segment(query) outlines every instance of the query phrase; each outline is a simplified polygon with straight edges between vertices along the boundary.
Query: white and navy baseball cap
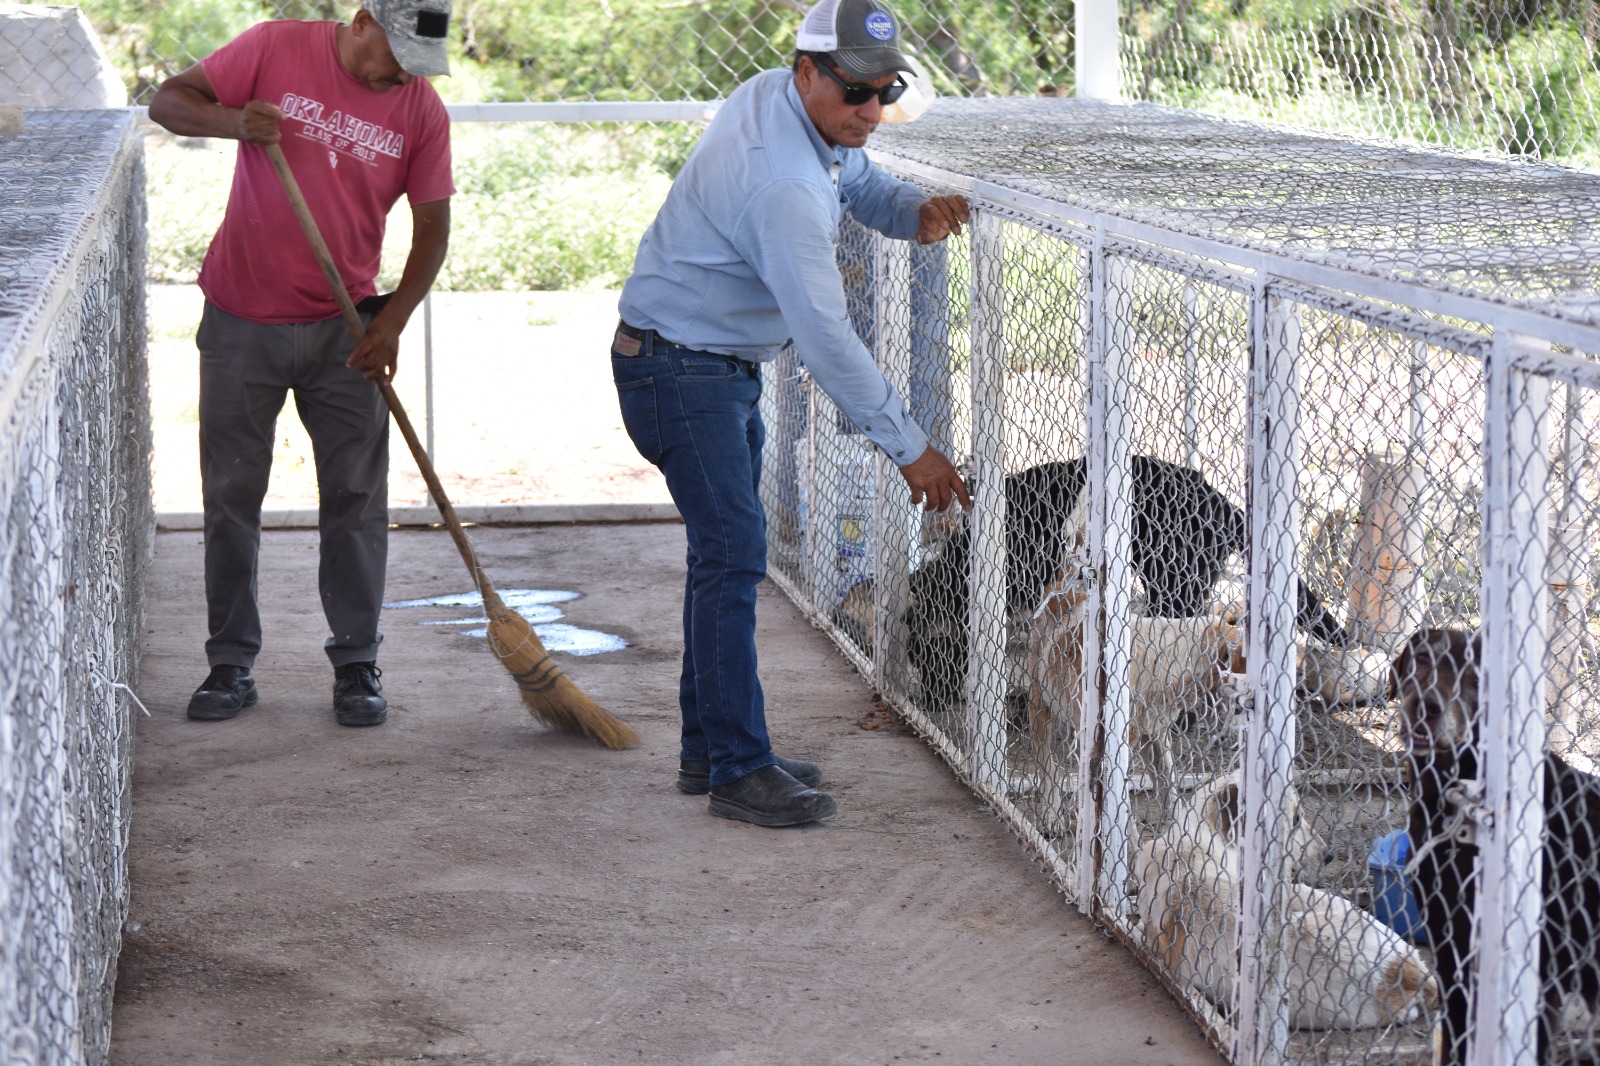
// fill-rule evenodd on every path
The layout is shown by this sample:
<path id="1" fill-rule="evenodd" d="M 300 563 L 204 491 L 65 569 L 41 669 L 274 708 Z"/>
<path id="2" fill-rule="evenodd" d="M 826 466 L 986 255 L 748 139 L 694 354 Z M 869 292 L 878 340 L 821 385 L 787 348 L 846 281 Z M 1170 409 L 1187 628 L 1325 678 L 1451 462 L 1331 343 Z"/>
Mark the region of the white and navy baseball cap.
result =
<path id="1" fill-rule="evenodd" d="M 796 39 L 796 51 L 827 54 L 840 69 L 862 80 L 874 80 L 890 74 L 915 69 L 899 49 L 900 35 L 898 20 L 880 0 L 822 0 L 808 11 Z"/>
<path id="2" fill-rule="evenodd" d="M 362 5 L 385 31 L 395 59 L 408 74 L 421 77 L 449 74 L 447 42 L 451 12 L 451 0 L 363 0 Z"/>

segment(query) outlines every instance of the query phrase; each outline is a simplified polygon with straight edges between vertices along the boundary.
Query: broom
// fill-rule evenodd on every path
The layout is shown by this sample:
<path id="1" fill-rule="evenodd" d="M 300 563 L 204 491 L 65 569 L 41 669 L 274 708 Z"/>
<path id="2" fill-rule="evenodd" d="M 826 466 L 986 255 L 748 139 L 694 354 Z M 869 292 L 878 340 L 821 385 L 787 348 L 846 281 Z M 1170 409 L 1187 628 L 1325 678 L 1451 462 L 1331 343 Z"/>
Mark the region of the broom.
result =
<path id="1" fill-rule="evenodd" d="M 488 619 L 488 642 L 519 686 L 523 701 L 533 717 L 562 732 L 587 736 L 609 748 L 620 749 L 639 744 L 636 732 L 596 703 L 569 679 L 553 660 L 527 621 L 501 600 L 484 571 L 422 445 L 395 391 L 387 381 L 376 382 L 413 456 L 448 529 L 480 593 Z M 301 227 L 338 302 L 349 331 L 358 339 L 366 332 L 357 311 L 340 277 L 279 144 L 265 146 Z"/>

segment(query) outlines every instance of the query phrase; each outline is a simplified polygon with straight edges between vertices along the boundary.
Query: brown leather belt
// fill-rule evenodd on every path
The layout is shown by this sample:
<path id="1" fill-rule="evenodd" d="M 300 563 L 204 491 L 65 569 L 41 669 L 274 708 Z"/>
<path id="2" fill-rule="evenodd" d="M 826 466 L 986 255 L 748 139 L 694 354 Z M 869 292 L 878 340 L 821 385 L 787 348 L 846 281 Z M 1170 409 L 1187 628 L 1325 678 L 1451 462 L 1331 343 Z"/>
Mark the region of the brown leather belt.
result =
<path id="1" fill-rule="evenodd" d="M 613 350 L 620 356 L 636 356 L 644 353 L 647 348 L 651 349 L 655 346 L 683 347 L 668 340 L 655 331 L 639 329 L 619 320 L 613 343 Z"/>
<path id="2" fill-rule="evenodd" d="M 698 352 L 705 355 L 714 355 L 727 359 L 732 359 L 749 366 L 753 365 L 737 357 L 720 353 L 688 348 L 663 336 L 657 331 L 636 328 L 619 319 L 618 325 L 613 341 L 613 351 L 620 356 L 630 357 L 644 354 L 647 348 L 651 350 L 657 347 L 669 347 L 688 352 Z"/>

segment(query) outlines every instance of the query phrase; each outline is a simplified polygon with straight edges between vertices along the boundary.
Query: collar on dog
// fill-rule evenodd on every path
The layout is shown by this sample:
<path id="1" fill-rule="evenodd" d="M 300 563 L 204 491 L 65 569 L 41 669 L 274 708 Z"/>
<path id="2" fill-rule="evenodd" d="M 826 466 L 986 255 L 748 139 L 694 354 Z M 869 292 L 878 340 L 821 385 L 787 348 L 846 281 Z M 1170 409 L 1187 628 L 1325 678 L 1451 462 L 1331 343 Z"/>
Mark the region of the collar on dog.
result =
<path id="1" fill-rule="evenodd" d="M 1485 793 L 1485 783 L 1480 780 L 1462 780 L 1445 789 L 1444 799 L 1447 815 L 1443 829 L 1416 848 L 1402 871 L 1408 877 L 1414 874 L 1422 859 L 1438 847 L 1448 842 L 1462 845 L 1477 846 L 1478 832 L 1491 833 L 1494 825 L 1494 813 L 1482 803 Z"/>

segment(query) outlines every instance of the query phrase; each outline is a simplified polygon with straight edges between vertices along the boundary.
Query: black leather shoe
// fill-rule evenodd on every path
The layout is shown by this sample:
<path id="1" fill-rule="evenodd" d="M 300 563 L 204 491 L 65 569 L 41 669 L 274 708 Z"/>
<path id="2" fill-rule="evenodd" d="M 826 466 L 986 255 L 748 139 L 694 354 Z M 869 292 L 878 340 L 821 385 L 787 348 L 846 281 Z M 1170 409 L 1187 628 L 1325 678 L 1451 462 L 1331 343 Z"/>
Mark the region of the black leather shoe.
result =
<path id="1" fill-rule="evenodd" d="M 692 795 L 704 795 L 710 791 L 710 763 L 681 760 L 676 786 L 680 791 Z M 803 785 L 814 788 L 821 784 L 823 777 L 821 768 L 815 763 L 776 756 L 778 766 Z"/>
<path id="2" fill-rule="evenodd" d="M 358 662 L 336 667 L 333 693 L 336 718 L 340 725 L 356 727 L 380 725 L 387 718 L 387 702 L 380 694 L 381 670 L 372 662 Z"/>
<path id="3" fill-rule="evenodd" d="M 775 765 L 768 765 L 728 784 L 711 786 L 709 808 L 712 815 L 768 827 L 799 825 L 831 816 L 838 810 L 835 800 L 826 793 L 809 788 Z"/>
<path id="4" fill-rule="evenodd" d="M 213 667 L 207 677 L 193 694 L 188 704 L 187 715 L 190 719 L 207 721 L 231 719 L 246 707 L 253 705 L 258 701 L 258 693 L 250 669 L 232 664 L 220 664 Z"/>

